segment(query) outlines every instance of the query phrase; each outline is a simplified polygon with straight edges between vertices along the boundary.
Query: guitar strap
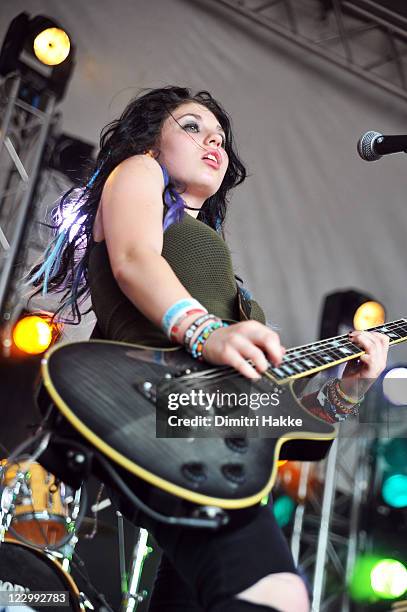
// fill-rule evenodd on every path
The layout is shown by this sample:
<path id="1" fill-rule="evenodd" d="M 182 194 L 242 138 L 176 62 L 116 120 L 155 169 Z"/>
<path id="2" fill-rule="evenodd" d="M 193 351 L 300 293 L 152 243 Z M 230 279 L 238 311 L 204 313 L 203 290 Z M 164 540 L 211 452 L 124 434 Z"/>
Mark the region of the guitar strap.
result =
<path id="1" fill-rule="evenodd" d="M 251 306 L 250 300 L 248 296 L 248 292 L 240 286 L 238 282 L 236 283 L 237 291 L 238 307 L 239 313 L 239 317 L 240 321 L 246 320 L 250 319 L 252 307 Z"/>

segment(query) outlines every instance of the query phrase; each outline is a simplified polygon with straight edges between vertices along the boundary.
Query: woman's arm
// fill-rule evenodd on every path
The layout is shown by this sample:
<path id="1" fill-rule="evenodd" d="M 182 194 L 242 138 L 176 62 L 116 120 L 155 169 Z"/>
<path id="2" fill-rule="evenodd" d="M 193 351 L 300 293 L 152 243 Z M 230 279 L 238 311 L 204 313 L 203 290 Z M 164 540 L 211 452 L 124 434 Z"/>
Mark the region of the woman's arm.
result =
<path id="1" fill-rule="evenodd" d="M 102 223 L 112 272 L 121 290 L 136 307 L 158 327 L 166 310 L 178 300 L 192 297 L 179 280 L 167 262 L 161 255 L 163 244 L 163 231 L 162 227 L 163 211 L 162 195 L 164 188 L 164 181 L 160 166 L 154 159 L 145 155 L 138 155 L 124 161 L 113 171 L 106 182 L 101 200 Z"/>
<path id="2" fill-rule="evenodd" d="M 123 161 L 110 175 L 102 192 L 101 207 L 103 228 L 112 271 L 118 285 L 127 298 L 153 323 L 160 327 L 163 316 L 171 306 L 180 300 L 191 298 L 190 294 L 181 283 L 166 260 L 161 255 L 163 244 L 163 231 L 162 227 L 163 209 L 162 197 L 164 186 L 162 171 L 158 163 L 148 156 L 138 155 Z M 211 363 L 231 366 L 248 378 L 257 379 L 269 366 L 267 358 L 278 366 L 285 351 L 280 342 L 278 335 L 261 323 L 254 321 L 246 321 L 213 331 L 205 345 L 204 358 Z M 180 324 L 175 340 L 181 344 L 186 330 L 197 315 L 193 313 Z M 255 367 L 247 363 L 249 358 Z"/>

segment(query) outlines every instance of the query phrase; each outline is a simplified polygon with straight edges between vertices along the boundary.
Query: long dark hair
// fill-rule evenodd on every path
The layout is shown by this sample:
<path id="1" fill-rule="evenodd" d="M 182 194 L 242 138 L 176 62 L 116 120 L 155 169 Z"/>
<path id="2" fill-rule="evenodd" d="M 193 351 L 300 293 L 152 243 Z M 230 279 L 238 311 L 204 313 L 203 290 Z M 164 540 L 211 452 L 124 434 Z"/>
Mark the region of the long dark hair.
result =
<path id="1" fill-rule="evenodd" d="M 55 314 L 70 309 L 71 317 L 58 319 L 73 324 L 80 324 L 82 313 L 80 307 L 89 295 L 88 276 L 89 253 L 93 242 L 92 229 L 104 185 L 112 170 L 127 158 L 157 148 L 163 123 L 181 103 L 196 102 L 208 108 L 215 116 L 225 132 L 225 149 L 229 157 L 229 164 L 219 191 L 205 201 L 199 214 L 199 219 L 223 235 L 229 191 L 246 179 L 246 171 L 237 154 L 233 140 L 229 116 L 220 104 L 206 91 L 200 91 L 193 96 L 188 88 L 172 86 L 149 90 L 132 100 L 119 118 L 113 121 L 101 131 L 100 147 L 95 166 L 89 170 L 89 179 L 82 189 L 72 188 L 62 196 L 52 213 L 52 227 L 55 233 L 55 238 L 45 251 L 42 261 L 33 267 L 29 274 L 28 283 L 37 287 L 29 299 L 40 293 L 62 293 L 60 305 Z M 164 193 L 164 200 L 168 208 L 164 223 L 164 229 L 171 223 L 181 219 L 185 210 L 179 210 L 178 204 L 182 201 L 170 176 L 169 182 Z M 66 216 L 69 209 L 70 213 L 69 223 Z"/>

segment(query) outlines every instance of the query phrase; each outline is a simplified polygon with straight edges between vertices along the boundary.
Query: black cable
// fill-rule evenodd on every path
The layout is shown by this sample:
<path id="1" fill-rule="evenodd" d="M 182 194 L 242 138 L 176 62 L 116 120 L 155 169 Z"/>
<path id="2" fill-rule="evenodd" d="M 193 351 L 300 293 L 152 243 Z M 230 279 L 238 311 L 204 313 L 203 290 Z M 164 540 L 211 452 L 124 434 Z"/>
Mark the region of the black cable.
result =
<path id="1" fill-rule="evenodd" d="M 224 512 L 221 518 L 206 519 L 166 516 L 152 509 L 148 506 L 137 496 L 133 492 L 123 480 L 112 466 L 102 455 L 98 454 L 97 457 L 99 461 L 121 491 L 131 502 L 131 503 L 153 519 L 163 523 L 174 525 L 180 525 L 190 527 L 194 527 L 216 529 L 225 524 L 229 521 L 229 517 Z"/>

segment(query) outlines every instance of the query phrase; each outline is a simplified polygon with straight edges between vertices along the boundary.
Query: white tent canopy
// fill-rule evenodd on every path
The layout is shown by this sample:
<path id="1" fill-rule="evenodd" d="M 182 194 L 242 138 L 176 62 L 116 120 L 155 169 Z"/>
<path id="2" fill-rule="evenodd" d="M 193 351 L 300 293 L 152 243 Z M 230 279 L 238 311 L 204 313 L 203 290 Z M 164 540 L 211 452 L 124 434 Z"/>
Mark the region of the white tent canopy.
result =
<path id="1" fill-rule="evenodd" d="M 250 177 L 233 195 L 229 211 L 228 240 L 233 253 L 236 270 L 264 308 L 270 321 L 279 326 L 284 345 L 291 346 L 313 340 L 317 334 L 319 312 L 323 295 L 336 289 L 353 287 L 373 295 L 386 305 L 389 321 L 407 315 L 407 302 L 405 273 L 407 214 L 405 191 L 407 159 L 402 155 L 388 157 L 375 164 L 364 163 L 356 154 L 356 140 L 368 128 L 391 134 L 406 132 L 407 114 L 404 102 L 304 52 L 210 1 L 162 0 L 87 1 L 15 0 L 0 4 L 0 37 L 4 36 L 11 19 L 21 11 L 53 17 L 68 29 L 77 48 L 77 64 L 63 104 L 63 131 L 97 143 L 101 127 L 118 115 L 139 88 L 174 84 L 209 90 L 231 114 L 240 155 L 247 165 Z M 403 346 L 393 349 L 392 361 L 399 361 L 407 355 Z"/>

